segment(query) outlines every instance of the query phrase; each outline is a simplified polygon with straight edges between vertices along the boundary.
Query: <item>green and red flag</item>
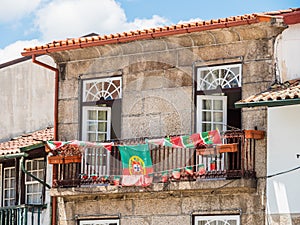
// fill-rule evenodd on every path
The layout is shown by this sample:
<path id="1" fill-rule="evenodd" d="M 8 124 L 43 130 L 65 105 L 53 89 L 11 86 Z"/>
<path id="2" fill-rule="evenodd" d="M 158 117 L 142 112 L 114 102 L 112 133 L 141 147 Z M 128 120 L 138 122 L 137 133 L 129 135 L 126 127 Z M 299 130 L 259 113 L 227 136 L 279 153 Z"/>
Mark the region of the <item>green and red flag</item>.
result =
<path id="1" fill-rule="evenodd" d="M 215 144 L 221 144 L 221 138 L 220 134 L 218 130 L 213 130 L 211 131 L 203 132 L 199 133 L 195 133 L 191 135 L 177 136 L 158 139 L 147 140 L 150 144 L 166 146 L 177 148 L 191 148 L 204 147 L 208 145 Z"/>
<path id="2" fill-rule="evenodd" d="M 132 145 L 128 146 L 126 145 L 122 146 L 118 146 L 120 151 L 123 169 L 122 186 L 149 186 L 152 182 L 152 176 L 148 175 L 153 173 L 152 162 L 150 152 L 147 144 L 140 144 L 138 145 Z"/>
<path id="3" fill-rule="evenodd" d="M 112 145 L 114 143 L 105 143 L 91 142 L 83 141 L 73 140 L 71 141 L 47 141 L 46 143 L 48 147 L 51 151 L 56 150 L 64 146 L 68 145 L 78 147 L 102 147 L 109 151 L 111 151 Z"/>

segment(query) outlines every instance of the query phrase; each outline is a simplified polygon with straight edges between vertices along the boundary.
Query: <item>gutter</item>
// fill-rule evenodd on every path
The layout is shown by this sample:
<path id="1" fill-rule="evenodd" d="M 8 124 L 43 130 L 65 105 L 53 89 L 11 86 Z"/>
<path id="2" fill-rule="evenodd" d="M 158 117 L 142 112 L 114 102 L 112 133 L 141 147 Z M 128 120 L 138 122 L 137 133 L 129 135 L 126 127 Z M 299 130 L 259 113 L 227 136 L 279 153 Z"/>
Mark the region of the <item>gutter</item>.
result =
<path id="1" fill-rule="evenodd" d="M 232 20 L 228 19 L 227 21 L 215 22 L 214 20 L 204 21 L 196 26 L 185 26 L 182 24 L 175 25 L 167 27 L 160 27 L 153 29 L 149 29 L 145 31 L 129 32 L 124 35 L 116 34 L 106 35 L 102 37 L 98 36 L 97 38 L 86 38 L 84 37 L 75 39 L 59 41 L 42 46 L 38 46 L 33 48 L 24 49 L 24 50 L 21 54 L 24 56 L 48 54 L 50 53 L 70 50 L 83 48 L 88 47 L 100 46 L 110 44 L 115 44 L 128 42 L 140 40 L 144 40 L 157 38 L 174 35 L 210 30 L 233 27 L 237 26 L 253 24 L 263 22 L 268 22 L 275 17 L 264 15 L 257 15 L 252 18 L 243 19 L 239 20 Z"/>
<path id="2" fill-rule="evenodd" d="M 54 140 L 57 140 L 57 130 L 58 112 L 58 90 L 59 82 L 58 78 L 59 74 L 59 70 L 56 68 L 39 61 L 36 60 L 36 56 L 34 53 L 32 56 L 32 62 L 41 66 L 47 69 L 51 70 L 55 72 L 55 79 L 54 102 Z"/>
<path id="3" fill-rule="evenodd" d="M 262 106 L 273 107 L 280 106 L 293 105 L 300 104 L 300 99 L 298 98 L 294 99 L 286 99 L 280 100 L 268 101 L 250 102 L 244 103 L 240 103 L 238 102 L 234 104 L 235 106 L 235 108 L 239 108 L 254 107 L 258 107 Z"/>
<path id="4" fill-rule="evenodd" d="M 28 155 L 28 154 L 23 152 L 23 153 L 8 154 L 6 155 L 0 155 L 0 160 L 5 159 L 12 159 L 27 157 Z"/>

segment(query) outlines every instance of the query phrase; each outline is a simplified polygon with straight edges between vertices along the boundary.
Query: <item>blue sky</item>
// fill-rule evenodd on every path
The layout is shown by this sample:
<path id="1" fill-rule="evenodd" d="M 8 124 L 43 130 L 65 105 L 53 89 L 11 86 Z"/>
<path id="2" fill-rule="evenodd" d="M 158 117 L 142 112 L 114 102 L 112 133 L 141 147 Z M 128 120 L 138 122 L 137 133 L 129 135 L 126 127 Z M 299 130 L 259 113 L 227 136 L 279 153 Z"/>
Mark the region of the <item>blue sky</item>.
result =
<path id="1" fill-rule="evenodd" d="M 1 0 L 0 5 L 0 63 L 5 62 L 20 57 L 20 53 L 24 47 L 28 47 L 45 44 L 54 40 L 59 40 L 74 37 L 79 37 L 89 33 L 107 34 L 126 31 L 167 25 L 194 20 L 204 20 L 221 18 L 252 13 L 261 12 L 300 7 L 300 0 L 222 0 L 209 1 L 197 0 Z"/>

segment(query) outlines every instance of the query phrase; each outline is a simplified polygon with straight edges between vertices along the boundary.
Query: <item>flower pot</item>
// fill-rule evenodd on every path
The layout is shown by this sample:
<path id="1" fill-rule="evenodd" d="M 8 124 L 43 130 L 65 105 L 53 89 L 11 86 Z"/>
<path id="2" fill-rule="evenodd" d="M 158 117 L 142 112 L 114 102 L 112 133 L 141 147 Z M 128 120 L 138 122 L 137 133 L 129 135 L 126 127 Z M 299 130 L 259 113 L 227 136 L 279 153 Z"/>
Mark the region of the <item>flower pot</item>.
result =
<path id="1" fill-rule="evenodd" d="M 216 170 L 216 161 L 211 161 L 210 164 L 210 170 L 213 171 L 211 170 Z"/>
<path id="2" fill-rule="evenodd" d="M 245 138 L 250 139 L 257 139 L 255 140 L 263 139 L 265 135 L 265 132 L 260 130 L 244 130 L 245 136 Z"/>
<path id="3" fill-rule="evenodd" d="M 57 155 L 55 156 L 49 156 L 48 159 L 49 164 L 61 164 L 76 163 L 80 163 L 81 161 L 81 155 L 64 156 L 62 155 Z"/>
<path id="4" fill-rule="evenodd" d="M 233 143 L 231 144 L 221 144 L 216 146 L 217 150 L 219 153 L 232 152 L 237 152 L 238 150 L 237 143 Z"/>
<path id="5" fill-rule="evenodd" d="M 212 148 L 197 149 L 196 151 L 198 156 L 199 155 L 205 156 L 210 155 L 215 155 L 219 154 L 218 149 L 216 148 L 210 147 Z"/>

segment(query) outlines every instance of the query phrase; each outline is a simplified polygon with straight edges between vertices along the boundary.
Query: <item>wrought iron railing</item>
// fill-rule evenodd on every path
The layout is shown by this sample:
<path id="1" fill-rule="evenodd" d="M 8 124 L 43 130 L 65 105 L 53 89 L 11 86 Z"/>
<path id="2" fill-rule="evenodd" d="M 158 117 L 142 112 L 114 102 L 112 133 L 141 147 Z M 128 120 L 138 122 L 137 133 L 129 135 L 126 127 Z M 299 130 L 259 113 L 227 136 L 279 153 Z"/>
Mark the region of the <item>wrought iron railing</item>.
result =
<path id="1" fill-rule="evenodd" d="M 161 146 L 149 145 L 150 153 L 153 165 L 153 173 L 150 175 L 154 183 L 161 182 L 188 180 L 220 179 L 251 178 L 255 177 L 255 141 L 257 138 L 246 136 L 244 131 L 226 131 L 222 136 L 224 144 L 212 146 L 200 149 L 176 148 Z M 88 185 L 119 185 L 122 180 L 122 165 L 120 153 L 117 144 L 124 144 L 131 145 L 145 143 L 145 139 L 136 139 L 132 140 L 128 140 L 118 143 L 109 151 L 103 148 L 95 147 L 90 147 L 85 149 L 80 163 L 54 164 L 54 187 L 64 187 Z"/>
<path id="2" fill-rule="evenodd" d="M 42 216 L 41 218 L 42 211 L 45 207 L 45 205 L 16 205 L 18 206 L 1 207 L 0 210 L 0 224 L 3 225 L 42 225 L 41 220 Z"/>

